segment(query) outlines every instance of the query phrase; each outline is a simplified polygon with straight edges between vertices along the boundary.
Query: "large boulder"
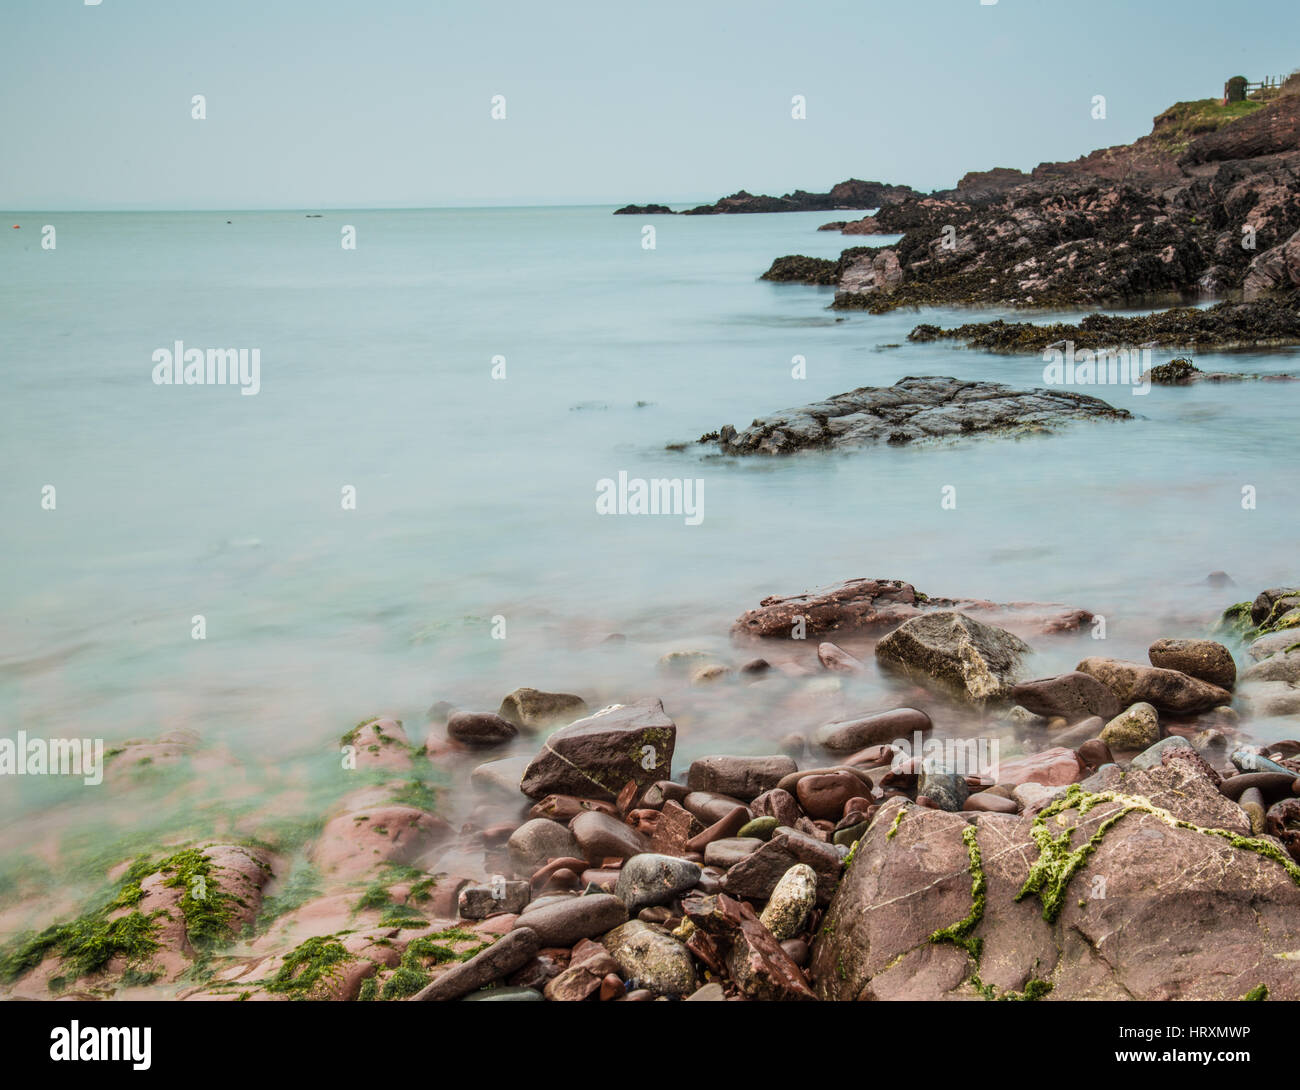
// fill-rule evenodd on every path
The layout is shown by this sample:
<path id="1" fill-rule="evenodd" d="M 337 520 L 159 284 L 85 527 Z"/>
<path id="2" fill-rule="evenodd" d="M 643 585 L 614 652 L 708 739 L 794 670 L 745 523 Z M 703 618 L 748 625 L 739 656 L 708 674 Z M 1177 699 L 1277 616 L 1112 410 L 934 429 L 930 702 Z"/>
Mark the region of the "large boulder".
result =
<path id="1" fill-rule="evenodd" d="M 985 624 L 959 612 L 941 611 L 909 620 L 876 644 L 876 656 L 882 666 L 962 700 L 978 703 L 1005 700 L 1010 696 L 1022 658 L 1031 648 L 1021 639 L 1008 631 Z"/>
<path id="2" fill-rule="evenodd" d="M 994 814 L 956 814 L 920 808 L 895 798 L 883 805 L 855 854 L 816 938 L 811 969 L 815 988 L 824 999 L 926 999 L 1018 996 L 1069 999 L 1239 999 L 1263 983 L 1274 999 L 1300 999 L 1300 977 L 1288 966 L 1300 943 L 1300 871 L 1272 839 L 1250 837 L 1243 811 L 1221 795 L 1195 761 L 1175 761 L 1126 776 L 1115 791 L 1090 794 L 1082 784 L 1032 818 Z"/>
<path id="3" fill-rule="evenodd" d="M 523 774 L 520 789 L 534 800 L 550 794 L 570 794 L 600 798 L 615 798 L 630 779 L 643 787 L 671 777 L 671 763 L 676 741 L 676 727 L 657 699 L 648 699 L 629 705 L 615 705 L 564 727 L 551 736 Z"/>
<path id="4" fill-rule="evenodd" d="M 1186 715 L 1196 714 L 1231 703 L 1232 697 L 1226 690 L 1178 671 L 1102 657 L 1090 657 L 1081 661 L 1076 669 L 1096 678 L 1108 687 L 1124 707 L 1144 702 L 1163 712 Z"/>

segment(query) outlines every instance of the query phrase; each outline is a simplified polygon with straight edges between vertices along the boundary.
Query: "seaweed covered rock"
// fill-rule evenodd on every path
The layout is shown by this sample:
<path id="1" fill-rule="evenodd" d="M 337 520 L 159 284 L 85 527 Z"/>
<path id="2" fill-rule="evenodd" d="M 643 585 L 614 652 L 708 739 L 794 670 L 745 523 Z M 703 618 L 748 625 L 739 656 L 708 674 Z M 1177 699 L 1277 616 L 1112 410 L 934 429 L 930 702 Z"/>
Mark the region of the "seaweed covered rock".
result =
<path id="1" fill-rule="evenodd" d="M 825 999 L 1057 998 L 1066 999 L 1238 999 L 1263 983 L 1274 998 L 1300 999 L 1300 982 L 1286 958 L 1300 944 L 1300 869 L 1272 837 L 1251 837 L 1242 809 L 1222 796 L 1197 762 L 1173 761 L 1123 778 L 1115 789 L 1092 791 L 1075 784 L 1031 818 L 987 813 L 957 814 L 917 807 L 897 798 L 884 803 L 859 845 L 814 943 L 812 972 L 815 989 Z"/>

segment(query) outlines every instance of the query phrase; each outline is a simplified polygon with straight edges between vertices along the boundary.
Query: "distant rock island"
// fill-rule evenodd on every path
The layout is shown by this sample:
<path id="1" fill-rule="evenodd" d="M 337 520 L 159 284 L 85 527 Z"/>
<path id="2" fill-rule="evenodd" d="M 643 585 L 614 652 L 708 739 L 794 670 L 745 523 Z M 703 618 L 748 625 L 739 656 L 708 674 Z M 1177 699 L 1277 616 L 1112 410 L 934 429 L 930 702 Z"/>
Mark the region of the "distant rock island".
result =
<path id="1" fill-rule="evenodd" d="M 703 205 L 676 213 L 664 204 L 630 205 L 614 210 L 616 215 L 678 214 L 687 215 L 703 215 L 875 209 L 921 195 L 910 187 L 855 179 L 850 179 L 833 186 L 828 193 L 814 193 L 800 190 L 778 197 L 751 194 L 741 190 L 710 205 Z"/>

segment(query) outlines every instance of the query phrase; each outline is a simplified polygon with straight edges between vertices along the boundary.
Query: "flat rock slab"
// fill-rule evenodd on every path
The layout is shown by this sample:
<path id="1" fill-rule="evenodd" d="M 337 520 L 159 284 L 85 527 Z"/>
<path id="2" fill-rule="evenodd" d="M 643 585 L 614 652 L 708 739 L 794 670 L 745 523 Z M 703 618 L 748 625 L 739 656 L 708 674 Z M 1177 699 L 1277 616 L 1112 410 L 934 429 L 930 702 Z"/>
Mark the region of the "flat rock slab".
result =
<path id="1" fill-rule="evenodd" d="M 950 377 L 907 377 L 890 387 L 864 387 L 806 406 L 786 410 L 758 420 L 740 432 L 728 424 L 718 432 L 717 446 L 726 454 L 786 454 L 805 449 L 839 449 L 886 443 L 898 444 L 966 438 L 978 435 L 1012 435 L 1053 430 L 1064 424 L 1091 419 L 1130 419 L 1132 414 L 1097 398 L 1062 389 L 1018 390 L 1000 383 L 963 381 Z"/>

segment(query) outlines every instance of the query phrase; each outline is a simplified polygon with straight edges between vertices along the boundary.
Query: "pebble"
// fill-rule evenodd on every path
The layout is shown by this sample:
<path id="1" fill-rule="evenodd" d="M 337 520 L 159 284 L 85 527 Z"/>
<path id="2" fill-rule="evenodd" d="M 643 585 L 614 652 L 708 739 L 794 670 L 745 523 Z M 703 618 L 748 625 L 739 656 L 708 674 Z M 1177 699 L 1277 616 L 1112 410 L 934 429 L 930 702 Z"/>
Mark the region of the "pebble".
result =
<path id="1" fill-rule="evenodd" d="M 789 868 L 774 888 L 760 917 L 760 921 L 779 942 L 795 937 L 802 929 L 817 899 L 818 885 L 818 876 L 810 865 L 799 863 Z"/>
<path id="2" fill-rule="evenodd" d="M 705 864 L 725 870 L 752 854 L 764 843 L 764 839 L 745 837 L 729 837 L 714 841 L 707 845 L 704 852 Z"/>
<path id="3" fill-rule="evenodd" d="M 666 855 L 643 853 L 629 858 L 621 869 L 614 891 L 630 913 L 636 913 L 646 907 L 666 904 L 695 886 L 701 876 L 701 866 L 689 861 Z"/>

